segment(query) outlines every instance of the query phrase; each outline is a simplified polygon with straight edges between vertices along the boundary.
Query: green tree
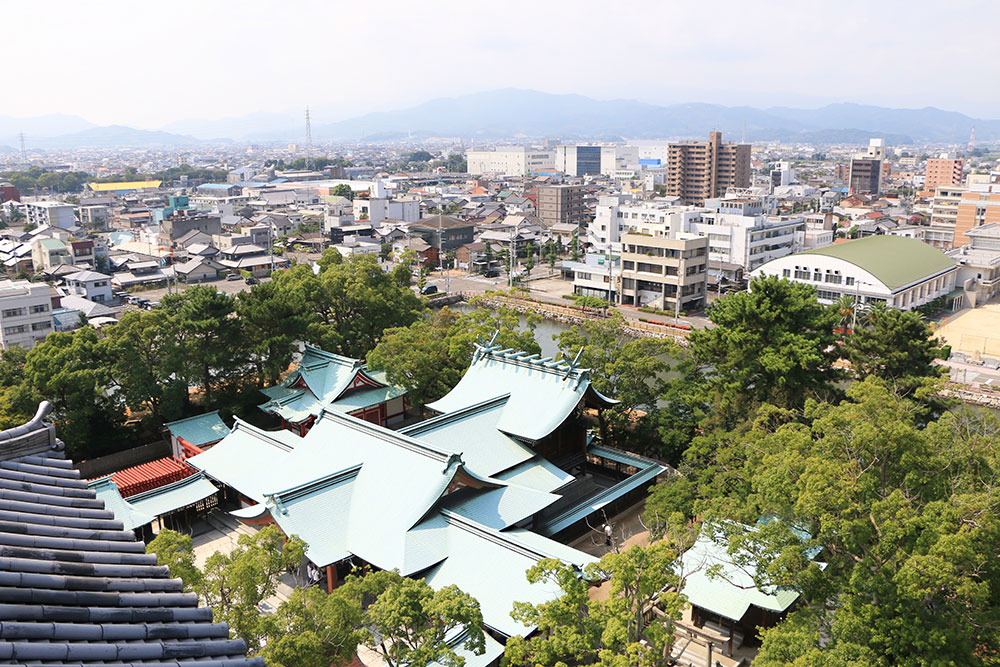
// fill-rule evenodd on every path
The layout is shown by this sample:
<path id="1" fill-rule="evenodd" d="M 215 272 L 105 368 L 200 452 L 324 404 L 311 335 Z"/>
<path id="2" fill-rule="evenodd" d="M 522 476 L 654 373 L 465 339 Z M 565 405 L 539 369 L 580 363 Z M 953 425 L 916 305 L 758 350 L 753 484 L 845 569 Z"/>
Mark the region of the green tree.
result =
<path id="1" fill-rule="evenodd" d="M 837 406 L 809 401 L 800 416 L 763 408 L 752 426 L 737 437 L 716 439 L 713 454 L 718 469 L 733 482 L 729 487 L 698 488 L 696 511 L 749 523 L 766 514 L 786 519 L 778 524 L 801 526 L 813 537 L 805 542 L 771 530 L 747 531 L 730 544 L 756 564 L 759 585 L 780 585 L 801 591 L 802 599 L 786 621 L 763 633 L 763 647 L 755 663 L 766 665 L 862 664 L 871 665 L 987 664 L 1000 650 L 995 620 L 1000 612 L 1000 496 L 997 483 L 1000 424 L 991 413 L 966 410 L 949 413 L 924 427 L 918 406 L 893 392 L 882 379 L 870 376 L 847 389 L 847 398 Z M 822 572 L 805 552 L 821 548 Z"/>
<path id="2" fill-rule="evenodd" d="M 321 312 L 336 334 L 339 350 L 346 356 L 363 357 L 374 348 L 385 329 L 398 326 L 407 326 L 418 319 L 424 308 L 421 300 L 408 289 L 401 287 L 395 279 L 381 270 L 376 258 L 371 255 L 354 255 L 342 264 L 331 265 L 320 272 L 319 279 L 327 308 Z"/>
<path id="3" fill-rule="evenodd" d="M 262 640 L 268 635 L 270 619 L 260 613 L 258 605 L 276 592 L 280 576 L 288 569 L 300 566 L 306 545 L 297 536 L 285 537 L 277 526 L 271 525 L 252 535 L 240 535 L 237 546 L 227 554 L 217 552 L 208 558 L 203 569 L 203 579 L 197 591 L 213 611 L 215 621 L 227 623 L 232 633 L 246 642 L 249 653 L 256 653 L 261 647 Z"/>
<path id="4" fill-rule="evenodd" d="M 579 242 L 578 237 L 574 235 L 571 241 L 570 246 L 570 252 L 572 261 L 576 262 L 580 261 L 581 255 L 580 246 Z"/>
<path id="5" fill-rule="evenodd" d="M 454 585 L 444 587 L 435 591 L 424 580 L 403 577 L 396 571 L 378 571 L 359 577 L 349 576 L 344 585 L 347 591 L 357 591 L 360 598 L 373 601 L 365 607 L 361 617 L 362 636 L 361 643 L 376 653 L 391 667 L 406 665 L 425 665 L 435 662 L 451 667 L 461 667 L 465 662 L 445 640 L 454 634 L 467 634 L 465 648 L 480 655 L 486 650 L 482 615 L 477 601 Z"/>
<path id="6" fill-rule="evenodd" d="M 28 352 L 23 369 L 27 390 L 21 399 L 33 405 L 46 398 L 53 403 L 53 418 L 71 456 L 83 459 L 116 451 L 122 443 L 124 415 L 120 399 L 106 391 L 110 378 L 107 366 L 103 364 L 97 335 L 93 327 L 85 327 L 70 333 L 53 332 Z"/>
<path id="7" fill-rule="evenodd" d="M 647 338 L 634 338 L 626 333 L 624 317 L 613 311 L 608 319 L 589 321 L 572 327 L 558 334 L 556 340 L 564 359 L 573 359 L 582 348 L 579 363 L 581 367 L 590 369 L 590 377 L 595 389 L 605 395 L 618 400 L 617 405 L 597 412 L 602 441 L 609 445 L 659 455 L 659 443 L 649 437 L 648 428 L 652 413 L 657 412 L 657 401 L 665 390 L 665 375 L 671 369 L 667 359 L 674 352 L 675 344 L 665 339 Z"/>
<path id="8" fill-rule="evenodd" d="M 295 588 L 287 602 L 282 603 L 270 619 L 268 640 L 262 654 L 270 667 L 325 667 L 349 663 L 355 654 L 356 648 L 363 640 L 361 613 L 362 607 L 360 598 L 344 587 L 339 587 L 329 594 L 317 587 Z"/>
<path id="9" fill-rule="evenodd" d="M 717 300 L 708 311 L 708 317 L 715 326 L 691 332 L 690 342 L 696 360 L 707 367 L 708 387 L 722 423 L 732 425 L 766 402 L 782 407 L 800 408 L 808 397 L 824 397 L 836 395 L 834 383 L 839 375 L 833 365 L 836 358 L 834 329 L 837 319 L 835 311 L 818 303 L 813 287 L 771 276 L 752 279 L 749 291 L 731 294 Z"/>
<path id="10" fill-rule="evenodd" d="M 195 558 L 192 537 L 169 529 L 162 529 L 153 540 L 146 545 L 146 554 L 156 554 L 158 565 L 165 565 L 169 568 L 170 576 L 174 578 L 179 578 L 183 581 L 185 591 L 196 591 L 201 588 L 203 581 L 203 576 L 201 572 L 195 565 Z"/>
<path id="11" fill-rule="evenodd" d="M 587 665 L 613 667 L 670 665 L 669 652 L 673 642 L 673 623 L 681 617 L 684 599 L 678 592 L 681 582 L 674 565 L 680 553 L 674 544 L 662 540 L 647 547 L 636 545 L 621 553 L 609 553 L 598 562 L 586 566 L 583 578 L 573 567 L 554 559 L 543 559 L 527 571 L 528 581 L 560 589 L 563 594 L 554 600 L 540 604 L 516 603 L 512 616 L 523 624 L 538 627 L 538 632 L 528 639 L 518 636 L 507 641 L 503 665 L 531 667 L 538 665 Z M 588 594 L 588 580 L 604 580 L 609 582 L 608 600 L 593 599 Z M 643 614 L 652 604 L 663 612 L 644 623 Z"/>
<path id="12" fill-rule="evenodd" d="M 243 348 L 232 344 L 242 338 L 241 321 L 235 317 L 234 299 L 227 295 L 218 293 L 213 286 L 196 286 L 178 294 L 168 294 L 162 298 L 161 307 L 174 322 L 177 339 L 174 361 L 179 376 L 185 378 L 190 385 L 198 385 L 203 388 L 205 405 L 211 405 L 214 391 L 221 382 L 238 382 L 243 378 L 239 370 L 244 361 Z"/>
<path id="13" fill-rule="evenodd" d="M 129 407 L 136 412 L 149 410 L 157 424 L 180 417 L 187 393 L 187 384 L 173 377 L 176 361 L 175 347 L 177 338 L 172 320 L 163 309 L 125 311 L 116 325 L 105 330 L 104 337 L 100 342 L 100 358 L 109 375 L 110 386 L 114 387 Z"/>
<path id="14" fill-rule="evenodd" d="M 257 380 L 261 387 L 273 385 L 290 364 L 294 343 L 305 338 L 313 319 L 306 305 L 304 294 L 286 288 L 285 281 L 274 280 L 257 285 L 252 291 L 239 293 L 236 302 L 236 313 L 241 323 L 244 348 L 256 370 Z"/>
<path id="15" fill-rule="evenodd" d="M 526 330 L 519 330 L 517 313 L 504 309 L 497 311 L 479 309 L 463 314 L 444 307 L 435 313 L 424 317 L 409 326 L 387 329 L 378 344 L 366 357 L 370 368 L 385 370 L 390 383 L 407 388 L 409 403 L 422 410 L 424 405 L 443 396 L 457 384 L 471 360 L 476 340 L 489 340 L 496 332 L 498 344 L 535 353 L 540 351 L 533 334 L 535 320 L 529 321 Z"/>
<path id="16" fill-rule="evenodd" d="M 896 393 L 908 398 L 914 398 L 919 391 L 922 397 L 929 398 L 926 390 L 934 388 L 934 382 L 928 385 L 927 380 L 940 378 L 946 373 L 946 368 L 933 362 L 949 357 L 949 350 L 938 343 L 924 320 L 916 312 L 885 308 L 871 311 L 863 326 L 856 328 L 842 346 L 842 354 L 851 364 L 856 377 L 863 379 L 870 376 L 881 378 L 890 384 Z"/>
<path id="17" fill-rule="evenodd" d="M 354 193 L 350 186 L 346 184 L 338 184 L 332 191 L 332 195 L 338 197 L 343 197 L 349 200 L 353 200 L 354 196 Z"/>

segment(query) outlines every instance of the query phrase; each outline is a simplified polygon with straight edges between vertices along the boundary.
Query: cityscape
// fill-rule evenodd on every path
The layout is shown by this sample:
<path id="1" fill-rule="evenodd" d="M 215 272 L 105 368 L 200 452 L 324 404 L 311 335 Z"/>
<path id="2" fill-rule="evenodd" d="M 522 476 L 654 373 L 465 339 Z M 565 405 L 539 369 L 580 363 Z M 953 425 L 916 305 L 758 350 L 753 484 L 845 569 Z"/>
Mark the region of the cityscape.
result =
<path id="1" fill-rule="evenodd" d="M 909 2 L 843 6 L 881 36 L 867 51 L 846 38 L 818 59 L 801 39 L 847 18 L 786 1 L 760 9 L 729 1 L 479 5 L 387 2 L 377 7 L 306 2 L 137 7 L 109 0 L 103 12 L 59 1 L 6 6 L 9 64 L 44 42 L 51 46 L 7 85 L 0 117 L 0 664 L 321 667 L 769 667 L 781 665 L 1000 665 L 1000 94 L 988 87 L 997 7 L 977 1 L 936 23 Z"/>

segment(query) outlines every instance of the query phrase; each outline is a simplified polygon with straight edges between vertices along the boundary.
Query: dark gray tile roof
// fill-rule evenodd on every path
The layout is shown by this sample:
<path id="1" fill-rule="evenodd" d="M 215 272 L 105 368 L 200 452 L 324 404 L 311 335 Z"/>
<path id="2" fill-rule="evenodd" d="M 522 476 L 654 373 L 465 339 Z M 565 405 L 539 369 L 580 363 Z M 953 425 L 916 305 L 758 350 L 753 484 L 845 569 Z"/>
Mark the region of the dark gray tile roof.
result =
<path id="1" fill-rule="evenodd" d="M 145 547 L 113 515 L 62 455 L 62 443 L 56 439 L 53 427 L 41 421 L 48 409 L 44 403 L 33 421 L 23 426 L 0 432 L 0 664 L 43 665 L 92 664 L 158 664 L 212 667 L 252 665 L 263 667 L 263 659 L 246 659 L 244 641 L 230 639 L 226 625 L 213 623 L 211 609 L 198 607 L 197 595 L 183 592 L 180 579 L 170 579 L 167 568 L 156 564 L 155 556 L 145 554 Z"/>

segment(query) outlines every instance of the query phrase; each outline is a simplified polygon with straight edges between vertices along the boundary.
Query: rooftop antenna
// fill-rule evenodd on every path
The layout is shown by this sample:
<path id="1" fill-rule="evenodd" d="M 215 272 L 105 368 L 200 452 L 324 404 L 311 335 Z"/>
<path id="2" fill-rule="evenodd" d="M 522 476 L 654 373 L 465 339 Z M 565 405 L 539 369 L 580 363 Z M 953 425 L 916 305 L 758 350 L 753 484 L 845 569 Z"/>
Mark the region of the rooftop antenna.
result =
<path id="1" fill-rule="evenodd" d="M 305 110 L 305 121 L 306 143 L 306 149 L 307 153 L 306 160 L 306 169 L 309 169 L 310 158 L 312 151 L 311 120 L 309 106 L 307 106 Z"/>
<path id="2" fill-rule="evenodd" d="M 22 160 L 26 165 L 28 161 L 26 155 L 25 140 L 25 136 L 22 130 L 19 134 L 20 147 L 21 151 Z"/>

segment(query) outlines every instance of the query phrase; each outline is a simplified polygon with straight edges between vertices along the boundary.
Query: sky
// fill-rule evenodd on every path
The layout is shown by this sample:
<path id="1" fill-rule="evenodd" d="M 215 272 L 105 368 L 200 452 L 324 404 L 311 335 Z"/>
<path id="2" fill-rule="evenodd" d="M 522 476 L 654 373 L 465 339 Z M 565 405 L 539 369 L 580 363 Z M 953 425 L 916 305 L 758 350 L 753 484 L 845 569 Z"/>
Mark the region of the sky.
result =
<path id="1" fill-rule="evenodd" d="M 7 81 L 0 96 L 0 115 L 25 117 L 56 113 L 78 115 L 96 124 L 120 124 L 153 129 L 184 119 L 239 116 L 258 111 L 300 113 L 310 105 L 315 123 L 332 122 L 371 111 L 407 108 L 430 99 L 509 87 L 585 95 L 599 99 L 625 98 L 660 104 L 705 102 L 729 105 L 817 107 L 835 101 L 899 107 L 934 106 L 984 118 L 1000 118 L 1000 86 L 996 86 L 995 27 L 1000 19 L 1000 3 L 993 0 L 949 0 L 946 7 L 930 0 L 840 0 L 832 4 L 798 0 L 644 0 L 352 1 L 171 0 L 167 2 L 0 0 L 3 29 L 0 58 L 19 78 Z"/>

